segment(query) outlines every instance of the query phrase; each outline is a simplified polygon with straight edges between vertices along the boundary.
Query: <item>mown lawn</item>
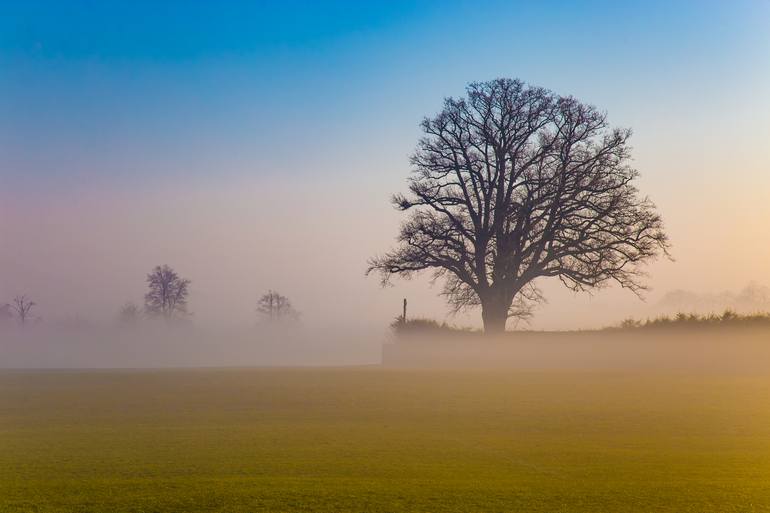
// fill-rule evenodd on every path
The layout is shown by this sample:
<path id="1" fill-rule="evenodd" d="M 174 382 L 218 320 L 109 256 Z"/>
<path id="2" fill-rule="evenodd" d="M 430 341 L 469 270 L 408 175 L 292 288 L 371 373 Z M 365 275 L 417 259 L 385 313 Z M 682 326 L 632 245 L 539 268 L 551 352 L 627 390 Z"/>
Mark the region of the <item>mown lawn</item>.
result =
<path id="1" fill-rule="evenodd" d="M 0 372 L 0 511 L 23 512 L 285 511 L 322 512 L 477 511 L 578 512 L 731 512 L 770 511 L 770 377 L 745 376 L 449 371 L 399 371 L 373 368 L 47 372 Z"/>

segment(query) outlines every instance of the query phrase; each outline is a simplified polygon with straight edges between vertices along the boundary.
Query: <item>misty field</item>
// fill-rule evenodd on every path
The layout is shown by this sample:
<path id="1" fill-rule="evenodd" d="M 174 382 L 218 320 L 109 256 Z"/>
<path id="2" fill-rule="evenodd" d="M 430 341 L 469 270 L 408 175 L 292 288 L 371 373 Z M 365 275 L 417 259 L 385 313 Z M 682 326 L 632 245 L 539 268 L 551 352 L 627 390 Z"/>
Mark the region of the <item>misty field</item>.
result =
<path id="1" fill-rule="evenodd" d="M 770 511 L 770 377 L 723 375 L 482 372 L 390 370 L 375 368 L 315 369 L 0 372 L 0 510 L 12 512 L 295 511 L 380 511 L 693 512 Z"/>

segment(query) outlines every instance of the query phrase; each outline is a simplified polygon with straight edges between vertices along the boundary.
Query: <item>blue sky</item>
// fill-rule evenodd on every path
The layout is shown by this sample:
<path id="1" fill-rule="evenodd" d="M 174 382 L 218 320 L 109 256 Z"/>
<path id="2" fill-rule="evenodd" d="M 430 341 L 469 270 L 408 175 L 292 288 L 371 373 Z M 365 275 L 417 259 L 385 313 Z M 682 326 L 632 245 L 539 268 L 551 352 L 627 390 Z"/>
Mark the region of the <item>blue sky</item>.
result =
<path id="1" fill-rule="evenodd" d="M 197 284 L 218 282 L 205 260 L 184 260 L 222 233 L 243 260 L 232 261 L 233 276 L 246 270 L 268 239 L 277 249 L 263 258 L 276 262 L 292 262 L 286 255 L 313 224 L 328 220 L 326 238 L 347 248 L 349 256 L 331 278 L 357 294 L 358 302 L 387 319 L 391 310 L 378 310 L 404 293 L 421 294 L 427 314 L 441 315 L 445 308 L 423 282 L 385 293 L 361 277 L 366 258 L 389 247 L 399 219 L 388 206 L 388 195 L 402 189 L 422 117 L 439 111 L 443 97 L 461 95 L 467 82 L 513 76 L 605 108 L 613 124 L 634 128 L 635 161 L 643 176 L 641 186 L 657 202 L 670 228 L 678 267 L 663 263 L 652 271 L 657 290 L 698 287 L 712 267 L 724 270 L 714 287 L 739 288 L 752 278 L 770 284 L 763 262 L 770 258 L 770 242 L 756 237 L 756 220 L 767 218 L 770 158 L 770 1 L 531 2 L 218 2 L 0 1 L 0 236 L 9 243 L 0 250 L 0 264 L 10 271 L 0 277 L 0 292 L 48 282 L 51 303 L 64 296 L 71 277 L 88 274 L 79 264 L 94 250 L 94 233 L 123 252 L 103 250 L 102 282 L 113 274 L 112 260 L 140 277 L 145 267 L 171 259 L 196 271 Z M 116 238 L 133 229 L 151 205 L 169 209 L 164 231 L 186 234 L 166 243 L 176 250 L 129 255 Z M 282 193 L 305 198 L 299 214 L 279 213 Z M 552 301 L 552 321 L 568 310 L 593 321 L 569 299 Z M 301 302 L 310 274 L 286 282 Z M 751 259 L 736 265 L 735 255 L 721 246 L 743 247 Z M 67 248 L 59 237 L 56 220 L 69 220 Z M 279 228 L 261 225 L 259 220 L 278 214 Z M 137 295 L 128 277 L 118 283 L 130 294 Z M 616 297 L 599 295 L 596 301 L 617 305 Z M 39 277 L 55 257 L 58 270 Z M 188 223 L 208 228 L 199 233 L 183 228 Z M 714 250 L 713 233 L 728 241 Z M 20 221 L 32 224 L 29 230 L 16 230 Z M 137 231 L 135 245 L 149 246 Z M 311 290 L 305 302 L 318 300 Z M 244 302 L 253 292 L 239 292 Z"/>
<path id="2" fill-rule="evenodd" d="M 228 156 L 253 166 L 221 165 L 218 173 L 271 173 L 281 152 L 295 153 L 298 140 L 310 151 L 322 152 L 330 145 L 389 143 L 402 155 L 411 149 L 419 118 L 437 110 L 443 96 L 460 94 L 466 82 L 510 75 L 577 96 L 608 109 L 622 125 L 636 124 L 652 101 L 664 106 L 683 93 L 695 98 L 713 89 L 740 88 L 732 79 L 754 66 L 760 74 L 766 50 L 767 6 L 757 2 L 493 2 L 5 2 L 0 23 L 0 84 L 1 132 L 13 169 L 3 172 L 30 177 L 72 176 L 72 180 L 141 174 L 211 173 L 185 164 L 197 153 L 205 162 Z M 76 161 L 66 172 L 54 168 L 69 161 Z M 373 137 L 357 142 L 363 128 Z M 634 104 L 649 104 L 635 111 Z"/>

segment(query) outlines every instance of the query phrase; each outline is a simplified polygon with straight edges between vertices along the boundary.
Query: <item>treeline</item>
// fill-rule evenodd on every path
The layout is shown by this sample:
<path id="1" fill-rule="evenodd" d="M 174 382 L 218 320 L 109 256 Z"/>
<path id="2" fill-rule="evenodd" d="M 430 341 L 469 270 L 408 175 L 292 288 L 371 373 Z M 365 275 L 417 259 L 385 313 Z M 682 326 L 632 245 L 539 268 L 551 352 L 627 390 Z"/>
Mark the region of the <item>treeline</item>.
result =
<path id="1" fill-rule="evenodd" d="M 605 331 L 622 330 L 680 328 L 736 327 L 770 327 L 770 312 L 760 312 L 748 314 L 741 314 L 729 309 L 720 314 L 712 313 L 708 314 L 686 313 L 681 312 L 672 316 L 664 315 L 645 320 L 629 319 L 622 321 L 620 325 L 604 328 Z"/>
<path id="2" fill-rule="evenodd" d="M 188 309 L 192 281 L 179 275 L 174 269 L 167 265 L 158 265 L 146 277 L 147 290 L 141 305 L 134 301 L 128 301 L 118 310 L 117 319 L 122 326 L 134 325 L 146 320 L 162 320 L 166 322 L 188 322 L 193 314 Z M 300 312 L 294 308 L 289 298 L 274 290 L 269 290 L 257 299 L 255 313 L 260 321 L 271 323 L 299 321 Z M 37 303 L 27 295 L 23 294 L 14 297 L 10 303 L 0 304 L 0 325 L 16 322 L 23 327 L 32 323 L 41 323 L 43 319 L 37 313 Z M 78 324 L 83 322 L 78 319 Z"/>
<path id="3" fill-rule="evenodd" d="M 731 310 L 726 310 L 719 314 L 678 313 L 674 315 L 663 315 L 645 320 L 629 319 L 622 321 L 619 325 L 606 327 L 596 330 L 573 330 L 574 333 L 595 331 L 608 332 L 616 331 L 621 332 L 641 330 L 686 329 L 702 328 L 703 329 L 732 327 L 737 328 L 770 328 L 770 313 L 762 312 L 747 314 L 738 313 Z M 416 318 L 405 320 L 400 316 L 391 323 L 391 328 L 396 337 L 429 336 L 452 337 L 481 334 L 480 330 L 464 327 L 460 327 L 426 318 Z M 516 331 L 507 333 L 515 338 Z"/>

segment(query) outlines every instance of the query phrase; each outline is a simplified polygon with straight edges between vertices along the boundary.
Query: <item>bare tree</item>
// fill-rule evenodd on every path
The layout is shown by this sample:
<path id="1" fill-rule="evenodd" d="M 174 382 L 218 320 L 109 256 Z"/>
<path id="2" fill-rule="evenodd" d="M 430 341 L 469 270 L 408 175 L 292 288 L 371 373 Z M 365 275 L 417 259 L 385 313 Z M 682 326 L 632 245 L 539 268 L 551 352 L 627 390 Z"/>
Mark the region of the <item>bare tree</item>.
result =
<path id="1" fill-rule="evenodd" d="M 152 272 L 148 274 L 146 279 L 149 289 L 145 296 L 145 310 L 148 315 L 156 317 L 161 317 L 168 320 L 182 318 L 188 315 L 187 308 L 190 280 L 181 278 L 174 270 L 167 265 L 155 267 Z"/>
<path id="2" fill-rule="evenodd" d="M 129 301 L 122 306 L 118 314 L 118 322 L 123 325 L 133 325 L 137 324 L 141 320 L 142 312 L 140 308 L 136 303 Z"/>
<path id="3" fill-rule="evenodd" d="M 411 160 L 413 168 L 408 195 L 394 195 L 393 202 L 400 211 L 410 211 L 397 236 L 397 248 L 370 261 L 368 272 L 379 272 L 385 285 L 394 274 L 407 278 L 423 270 L 432 270 L 434 279 L 445 279 L 444 293 L 455 311 L 480 305 L 486 333 L 504 332 L 507 318 L 531 315 L 532 305 L 544 299 L 535 285 L 538 278 L 555 277 L 576 292 L 615 282 L 639 294 L 644 290 L 642 264 L 669 249 L 661 218 L 650 200 L 640 196 L 634 182 L 639 173 L 630 166 L 629 129 L 610 128 L 604 113 L 573 98 L 559 96 L 545 89 L 528 86 L 517 80 L 499 79 L 467 86 L 467 98 L 445 100 L 443 111 L 433 118 L 426 118 L 421 125 L 424 133 Z"/>
<path id="4" fill-rule="evenodd" d="M 31 315 L 31 311 L 36 305 L 36 303 L 32 301 L 25 295 L 17 295 L 13 300 L 12 307 L 15 312 L 19 322 L 23 327 L 27 323 Z"/>
<path id="5" fill-rule="evenodd" d="M 257 312 L 269 322 L 274 322 L 288 320 L 298 320 L 300 315 L 298 311 L 294 309 L 288 297 L 284 296 L 274 290 L 270 290 L 259 299 L 257 307 Z"/>

